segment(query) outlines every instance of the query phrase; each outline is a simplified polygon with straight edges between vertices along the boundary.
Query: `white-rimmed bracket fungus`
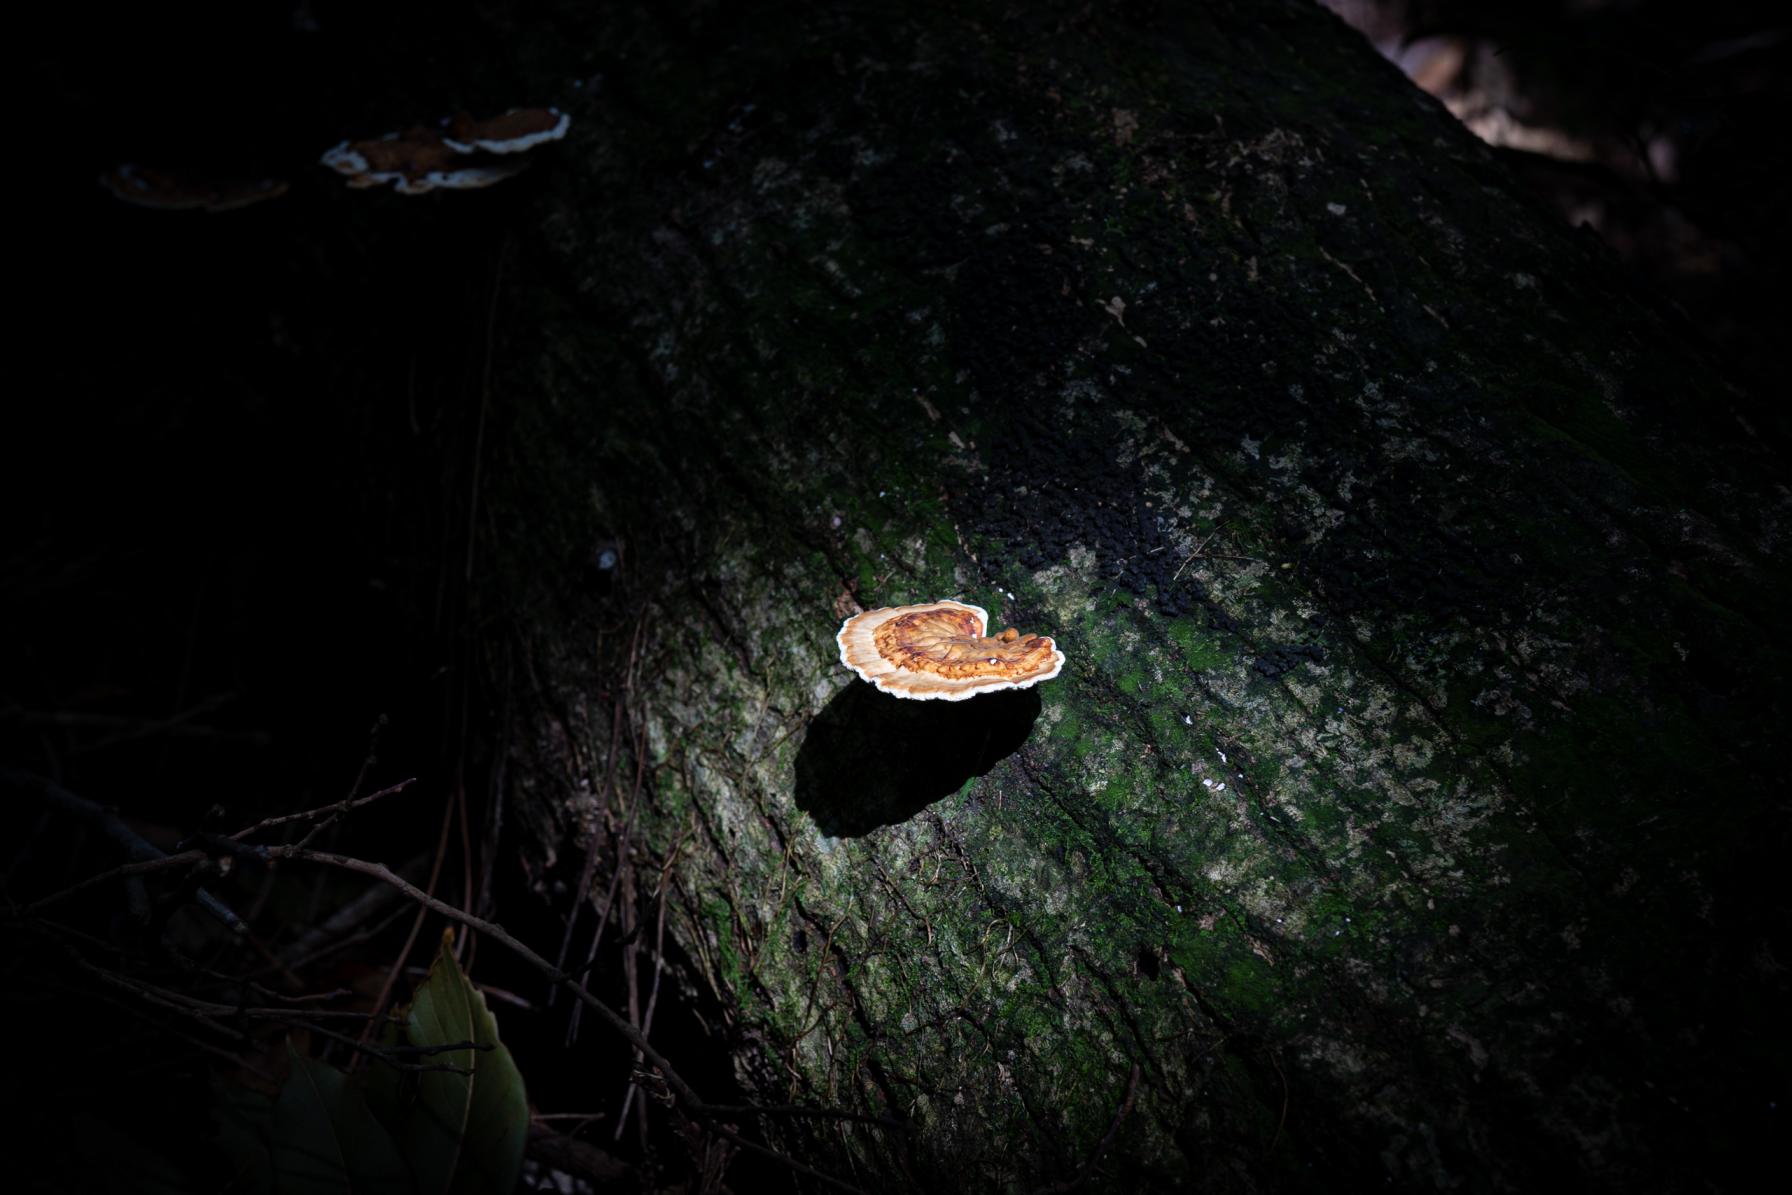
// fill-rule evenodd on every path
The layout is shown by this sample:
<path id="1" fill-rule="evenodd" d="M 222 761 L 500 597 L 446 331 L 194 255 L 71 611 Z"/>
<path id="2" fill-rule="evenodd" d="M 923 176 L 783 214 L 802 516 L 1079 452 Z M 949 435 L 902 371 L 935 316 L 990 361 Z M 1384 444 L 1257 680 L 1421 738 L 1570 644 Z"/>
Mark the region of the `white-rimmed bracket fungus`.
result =
<path id="1" fill-rule="evenodd" d="M 944 599 L 937 602 L 871 610 L 847 618 L 836 636 L 842 663 L 879 690 L 904 699 L 959 701 L 988 692 L 1027 688 L 1058 676 L 1066 659 L 1050 637 L 1022 634 L 1011 627 L 994 636 L 987 634 L 989 616 L 981 607 Z"/>
<path id="2" fill-rule="evenodd" d="M 478 162 L 450 148 L 437 130 L 421 126 L 372 140 L 345 141 L 325 152 L 319 163 L 345 176 L 349 188 L 361 189 L 390 184 L 401 194 L 416 195 L 439 189 L 462 190 L 486 187 L 520 173 L 527 161 Z"/>
<path id="3" fill-rule="evenodd" d="M 440 189 L 463 190 L 487 187 L 522 172 L 529 160 L 517 156 L 542 144 L 563 138 L 570 126 L 570 117 L 552 108 L 513 109 L 501 116 L 479 122 L 464 114 L 444 121 L 436 128 L 420 126 L 374 139 L 342 142 L 324 153 L 319 163 L 345 176 L 349 187 L 359 189 L 390 184 L 401 194 L 416 195 Z"/>
<path id="4" fill-rule="evenodd" d="M 468 154 L 483 152 L 501 155 L 525 152 L 542 144 L 563 139 L 570 127 L 570 116 L 553 108 L 512 109 L 500 116 L 477 122 L 463 112 L 446 122 L 445 144 L 457 153 Z"/>

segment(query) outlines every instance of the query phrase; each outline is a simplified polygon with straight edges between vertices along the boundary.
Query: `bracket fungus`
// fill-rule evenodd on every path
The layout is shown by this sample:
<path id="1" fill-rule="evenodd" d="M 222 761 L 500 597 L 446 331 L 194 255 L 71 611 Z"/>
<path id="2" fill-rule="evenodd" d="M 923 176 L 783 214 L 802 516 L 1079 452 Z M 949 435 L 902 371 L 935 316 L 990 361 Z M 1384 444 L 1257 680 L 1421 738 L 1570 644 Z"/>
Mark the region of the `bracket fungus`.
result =
<path id="1" fill-rule="evenodd" d="M 211 212 L 229 211 L 279 197 L 288 191 L 288 184 L 283 180 L 226 178 L 148 167 L 132 163 L 123 163 L 102 173 L 99 183 L 115 197 L 135 206 L 159 210 L 201 210 Z"/>
<path id="2" fill-rule="evenodd" d="M 446 122 L 445 144 L 457 153 L 470 154 L 481 151 L 500 155 L 523 152 L 545 143 L 562 139 L 570 127 L 570 116 L 553 108 L 512 109 L 500 116 L 477 121 L 462 112 Z"/>
<path id="3" fill-rule="evenodd" d="M 464 114 L 442 121 L 439 128 L 420 126 L 372 139 L 341 142 L 321 156 L 320 164 L 345 176 L 349 188 L 360 189 L 391 183 L 400 194 L 417 195 L 439 189 L 462 190 L 487 187 L 522 172 L 529 160 L 513 157 L 544 143 L 563 138 L 570 126 L 570 117 L 553 108 L 512 110 L 500 116 L 477 122 Z"/>
<path id="4" fill-rule="evenodd" d="M 904 699 L 959 701 L 984 693 L 1026 688 L 1058 676 L 1066 659 L 1050 637 L 1024 635 L 1011 627 L 994 636 L 987 635 L 988 615 L 981 607 L 948 600 L 931 603 L 870 610 L 846 619 L 836 637 L 842 663 L 879 690 Z"/>

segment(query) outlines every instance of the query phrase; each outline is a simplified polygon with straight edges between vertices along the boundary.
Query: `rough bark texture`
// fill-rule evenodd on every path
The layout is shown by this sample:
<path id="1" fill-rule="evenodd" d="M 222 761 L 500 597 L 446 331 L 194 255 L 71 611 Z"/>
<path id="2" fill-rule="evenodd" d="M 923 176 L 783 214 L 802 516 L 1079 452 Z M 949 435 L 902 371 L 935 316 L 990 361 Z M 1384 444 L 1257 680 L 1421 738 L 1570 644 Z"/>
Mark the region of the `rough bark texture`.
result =
<path id="1" fill-rule="evenodd" d="M 817 1166 L 923 1189 L 1023 1190 L 1081 1176 L 1093 1190 L 1333 1188 L 1352 1178 L 1406 1187 L 1715 1186 L 1773 1121 L 1785 1071 L 1783 898 L 1759 882 L 1785 843 L 1784 809 L 1769 798 L 1783 712 L 1786 489 L 1775 480 L 1781 427 L 1750 412 L 1672 315 L 1629 289 L 1598 245 L 1520 198 L 1484 149 L 1330 16 L 1295 0 L 1203 5 L 965 6 L 921 16 L 884 6 L 615 10 L 518 35 L 530 71 L 594 80 L 540 200 L 539 233 L 512 248 L 486 485 L 502 592 L 533 661 L 511 802 L 546 865 L 576 866 L 592 826 L 623 824 L 608 702 L 642 611 L 631 700 L 648 728 L 633 843 L 672 874 L 669 934 L 728 1016 L 749 1091 L 913 1118 L 912 1134 L 784 1120 L 764 1130 Z M 1040 691 L 911 708 L 848 681 L 832 641 L 843 611 L 950 597 L 986 605 L 1000 624 L 1057 636 L 1071 663 Z M 621 568 L 592 570 L 593 544 L 620 541 Z"/>

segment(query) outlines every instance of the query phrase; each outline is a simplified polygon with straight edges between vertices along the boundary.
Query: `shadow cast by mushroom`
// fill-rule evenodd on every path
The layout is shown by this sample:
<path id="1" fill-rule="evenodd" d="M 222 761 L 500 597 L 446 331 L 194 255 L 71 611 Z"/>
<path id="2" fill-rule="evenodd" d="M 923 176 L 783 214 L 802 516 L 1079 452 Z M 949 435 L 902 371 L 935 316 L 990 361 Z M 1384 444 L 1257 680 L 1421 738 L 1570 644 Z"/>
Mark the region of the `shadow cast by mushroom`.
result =
<path id="1" fill-rule="evenodd" d="M 857 679 L 814 716 L 795 763 L 795 801 L 824 834 L 834 837 L 859 837 L 879 827 L 904 822 L 930 804 L 962 788 L 970 778 L 983 775 L 1024 743 L 1042 708 L 1037 689 L 1003 691 L 956 703 L 897 699 Z"/>

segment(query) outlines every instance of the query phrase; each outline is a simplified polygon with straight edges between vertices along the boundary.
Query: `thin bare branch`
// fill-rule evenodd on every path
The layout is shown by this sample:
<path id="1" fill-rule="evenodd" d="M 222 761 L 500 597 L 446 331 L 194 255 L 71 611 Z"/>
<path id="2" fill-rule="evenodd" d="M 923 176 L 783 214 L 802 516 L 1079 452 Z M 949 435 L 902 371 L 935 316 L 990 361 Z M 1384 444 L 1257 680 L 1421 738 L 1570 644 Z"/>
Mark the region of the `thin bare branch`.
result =
<path id="1" fill-rule="evenodd" d="M 131 863 L 152 863 L 167 859 L 168 855 L 128 826 L 113 810 L 71 792 L 47 778 L 12 769 L 0 769 L 0 785 L 25 791 L 51 806 L 85 821 L 119 846 Z M 194 899 L 234 932 L 241 933 L 247 928 L 232 910 L 203 887 L 194 892 Z M 148 895 L 137 872 L 116 871 L 126 881 L 127 899 L 134 915 L 148 918 Z"/>
<path id="2" fill-rule="evenodd" d="M 207 859 L 205 852 L 198 850 L 189 850 L 155 859 L 147 859 L 124 864 L 96 874 L 39 899 L 21 910 L 22 916 L 31 916 L 48 907 L 96 886 L 129 876 L 136 876 L 201 863 Z"/>
<path id="3" fill-rule="evenodd" d="M 404 943 L 389 969 L 373 1004 L 373 1010 L 377 1013 L 385 1008 L 395 984 L 416 941 L 424 920 L 423 913 L 419 910 Z M 425 896 L 434 901 L 434 893 L 445 857 L 454 808 L 454 803 L 451 796 L 445 806 Z M 282 848 L 282 854 L 293 852 L 304 858 L 321 854 L 309 851 L 304 842 L 289 848 Z M 381 878 L 390 877 L 389 882 L 405 883 L 382 865 L 378 865 L 382 874 Z M 361 1040 L 366 1041 L 366 1030 Z M 329 856 L 333 858 L 347 858 L 342 856 Z"/>
<path id="4" fill-rule="evenodd" d="M 269 817 L 231 835 L 232 840 L 241 841 L 269 829 L 294 822 L 325 818 L 333 818 L 404 791 L 417 780 L 414 776 L 363 797 L 346 799 L 324 806 L 300 812 Z"/>

